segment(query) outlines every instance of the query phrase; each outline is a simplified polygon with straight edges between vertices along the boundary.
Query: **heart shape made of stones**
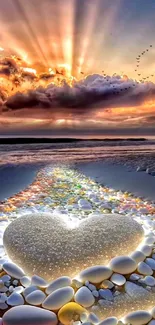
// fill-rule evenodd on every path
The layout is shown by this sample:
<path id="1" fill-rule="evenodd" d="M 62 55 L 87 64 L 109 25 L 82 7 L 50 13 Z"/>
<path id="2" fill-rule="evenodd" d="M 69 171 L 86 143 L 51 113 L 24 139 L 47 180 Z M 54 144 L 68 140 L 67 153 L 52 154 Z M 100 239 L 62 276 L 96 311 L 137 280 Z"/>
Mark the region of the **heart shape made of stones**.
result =
<path id="1" fill-rule="evenodd" d="M 47 280 L 53 280 L 63 275 L 67 275 L 73 277 L 77 275 L 82 270 L 93 265 L 105 265 L 114 257 L 118 255 L 127 255 L 135 250 L 142 240 L 144 235 L 142 227 L 133 218 L 125 216 L 113 214 L 108 214 L 100 216 L 94 216 L 80 221 L 79 226 L 72 228 L 59 216 L 54 216 L 51 214 L 33 214 L 20 217 L 14 221 L 6 228 L 3 239 L 5 249 L 11 260 L 19 266 L 23 268 L 25 273 L 31 276 L 35 274 L 42 276 Z"/>

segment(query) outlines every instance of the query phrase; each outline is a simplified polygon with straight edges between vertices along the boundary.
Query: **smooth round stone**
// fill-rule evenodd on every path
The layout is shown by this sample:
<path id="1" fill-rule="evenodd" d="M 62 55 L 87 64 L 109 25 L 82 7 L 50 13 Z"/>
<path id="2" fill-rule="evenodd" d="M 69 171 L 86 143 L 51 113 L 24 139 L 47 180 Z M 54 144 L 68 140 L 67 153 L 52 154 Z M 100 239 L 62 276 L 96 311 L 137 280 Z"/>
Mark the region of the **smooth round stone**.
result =
<path id="1" fill-rule="evenodd" d="M 53 280 L 63 275 L 66 276 L 75 277 L 83 269 L 83 265 L 89 267 L 92 265 L 107 265 L 113 256 L 131 253 L 143 239 L 144 233 L 141 225 L 130 217 L 120 215 L 108 214 L 102 216 L 85 218 L 78 225 L 72 226 L 64 220 L 66 219 L 55 215 L 42 213 L 23 216 L 11 222 L 4 232 L 4 247 L 8 255 L 17 265 L 22 266 L 26 274 L 31 276 L 35 273 L 47 280 Z M 67 246 L 66 244 L 67 237 Z"/>
<path id="2" fill-rule="evenodd" d="M 58 289 L 51 293 L 44 301 L 42 305 L 43 308 L 51 310 L 57 310 L 61 308 L 64 305 L 71 301 L 74 295 L 74 291 L 73 288 L 69 287 L 63 287 L 65 288 Z"/>
<path id="3" fill-rule="evenodd" d="M 18 286 L 14 288 L 13 291 L 18 293 L 22 293 L 24 291 L 24 287 L 22 286 Z"/>
<path id="4" fill-rule="evenodd" d="M 152 270 L 155 270 L 155 260 L 151 258 L 146 258 L 145 263 L 150 266 Z"/>
<path id="5" fill-rule="evenodd" d="M 31 285 L 32 285 L 44 288 L 47 287 L 47 282 L 42 278 L 36 275 L 33 275 L 31 279 Z"/>
<path id="6" fill-rule="evenodd" d="M 27 287 L 31 285 L 31 278 L 27 276 L 24 276 L 20 279 L 20 283 L 23 285 L 21 286 Z"/>
<path id="7" fill-rule="evenodd" d="M 112 270 L 108 267 L 98 265 L 100 266 L 93 266 L 88 268 L 81 272 L 79 276 L 81 281 L 85 282 L 87 280 L 93 283 L 99 283 L 106 279 L 110 278 L 110 277 L 112 274 Z"/>
<path id="8" fill-rule="evenodd" d="M 3 325 L 2 320 L 2 318 L 0 318 L 0 325 Z"/>
<path id="9" fill-rule="evenodd" d="M 140 262 L 138 265 L 137 270 L 140 274 L 147 275 L 152 275 L 153 274 L 153 270 L 151 269 L 149 265 L 148 265 L 144 262 Z"/>
<path id="10" fill-rule="evenodd" d="M 15 264 L 10 262 L 7 262 L 3 264 L 3 267 L 4 271 L 12 277 L 17 278 L 15 279 L 19 279 L 21 278 L 25 275 L 22 269 Z"/>
<path id="11" fill-rule="evenodd" d="M 113 295 L 111 291 L 112 290 L 106 289 L 100 289 L 99 292 L 100 296 L 104 299 L 106 300 L 113 301 Z"/>
<path id="12" fill-rule="evenodd" d="M 144 253 L 140 251 L 136 251 L 134 252 L 129 256 L 134 260 L 135 260 L 136 263 L 138 263 L 145 260 L 146 257 Z"/>
<path id="13" fill-rule="evenodd" d="M 35 290 L 35 291 L 27 295 L 25 299 L 27 303 L 28 303 L 32 305 L 38 306 L 41 305 L 46 298 L 46 297 L 45 293 L 40 290 Z"/>
<path id="14" fill-rule="evenodd" d="M 112 270 L 117 273 L 123 274 L 127 274 L 131 273 L 135 271 L 137 266 L 136 262 L 130 257 L 126 256 L 120 256 L 113 258 L 110 263 L 109 265 Z"/>
<path id="15" fill-rule="evenodd" d="M 115 273 L 114 273 L 111 278 L 110 281 L 111 281 L 115 284 L 119 286 L 121 286 L 125 284 L 126 280 L 126 278 L 122 275 Z"/>
<path id="16" fill-rule="evenodd" d="M 30 286 L 26 288 L 23 292 L 24 297 L 25 297 L 31 293 L 39 289 L 38 288 L 37 286 Z"/>
<path id="17" fill-rule="evenodd" d="M 22 325 L 20 324 L 29 325 L 56 325 L 58 321 L 57 320 L 57 316 L 52 312 L 36 307 L 30 306 L 28 306 L 24 305 L 26 306 L 21 306 L 15 307 L 6 312 L 3 317 L 3 325 Z"/>
<path id="18" fill-rule="evenodd" d="M 71 278 L 66 276 L 61 276 L 63 277 L 60 277 L 53 281 L 47 286 L 46 291 L 46 292 L 48 295 L 58 289 L 65 287 L 71 286 L 72 282 Z"/>
<path id="19" fill-rule="evenodd" d="M 95 299 L 92 293 L 87 287 L 84 286 L 80 288 L 75 294 L 74 298 L 75 302 L 76 302 L 84 307 L 89 307 L 93 305 L 95 301 Z"/>
<path id="20" fill-rule="evenodd" d="M 8 297 L 7 302 L 7 304 L 11 306 L 15 306 L 22 305 L 24 304 L 24 300 L 21 294 L 14 292 Z"/>
<path id="21" fill-rule="evenodd" d="M 145 284 L 149 286 L 155 286 L 155 278 L 152 276 L 146 276 L 144 279 Z"/>
<path id="22" fill-rule="evenodd" d="M 145 243 L 146 245 L 150 245 L 154 244 L 155 240 L 155 237 L 154 236 L 150 236 L 145 239 Z"/>
<path id="23" fill-rule="evenodd" d="M 65 305 L 59 310 L 58 314 L 58 318 L 61 323 L 65 325 L 70 325 L 72 321 L 79 320 L 80 320 L 82 314 L 88 313 L 87 312 L 87 310 L 78 304 L 74 302 L 71 302 Z"/>
<path id="24" fill-rule="evenodd" d="M 146 256 L 150 256 L 150 255 L 152 252 L 152 247 L 148 245 L 144 245 L 140 247 L 140 251 Z"/>
<path id="25" fill-rule="evenodd" d="M 138 325 L 143 325 L 148 323 L 152 318 L 151 314 L 150 313 L 146 311 L 141 310 L 139 311 L 133 312 L 127 315 L 124 319 L 125 324 Z"/>
<path id="26" fill-rule="evenodd" d="M 107 318 L 98 324 L 101 325 L 117 325 L 118 321 L 119 320 L 115 317 L 109 317 Z"/>

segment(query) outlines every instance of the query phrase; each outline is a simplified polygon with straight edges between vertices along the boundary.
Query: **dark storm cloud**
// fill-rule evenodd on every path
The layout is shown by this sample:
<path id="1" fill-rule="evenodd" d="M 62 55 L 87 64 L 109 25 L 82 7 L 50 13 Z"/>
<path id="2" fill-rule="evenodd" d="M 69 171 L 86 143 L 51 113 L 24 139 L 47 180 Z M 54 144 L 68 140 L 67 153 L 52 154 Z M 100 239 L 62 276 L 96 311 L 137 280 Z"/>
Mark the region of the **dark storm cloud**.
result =
<path id="1" fill-rule="evenodd" d="M 104 77 L 100 75 L 90 75 L 85 79 L 74 83 L 73 87 L 70 87 L 65 81 L 61 87 L 51 84 L 47 88 L 40 87 L 35 90 L 30 90 L 26 93 L 21 93 L 19 92 L 8 98 L 5 104 L 5 109 L 12 110 L 19 110 L 25 108 L 35 109 L 38 108 L 48 108 L 50 112 L 60 111 L 71 112 L 77 114 L 85 114 L 94 109 L 99 107 L 104 109 L 116 107 L 135 106 L 141 105 L 146 100 L 155 98 L 155 84 L 151 83 L 137 83 L 137 82 L 127 78 L 123 79 L 119 76 L 108 77 Z"/>

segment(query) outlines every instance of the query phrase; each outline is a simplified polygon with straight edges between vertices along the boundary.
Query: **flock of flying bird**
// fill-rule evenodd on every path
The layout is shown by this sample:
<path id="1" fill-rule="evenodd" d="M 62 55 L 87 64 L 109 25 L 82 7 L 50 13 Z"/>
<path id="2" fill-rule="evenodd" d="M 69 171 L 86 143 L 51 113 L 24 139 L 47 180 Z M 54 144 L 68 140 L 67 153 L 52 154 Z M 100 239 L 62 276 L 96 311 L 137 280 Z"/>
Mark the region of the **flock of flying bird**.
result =
<path id="1" fill-rule="evenodd" d="M 150 45 L 150 47 L 146 49 L 141 53 L 137 56 L 136 61 L 136 67 L 135 72 L 137 73 L 138 77 L 142 78 L 138 81 L 143 82 L 149 81 L 150 77 L 154 77 L 154 74 L 151 75 L 146 77 L 142 77 L 142 75 L 139 70 L 140 68 L 141 63 L 141 59 L 146 55 L 153 46 L 154 45 Z"/>

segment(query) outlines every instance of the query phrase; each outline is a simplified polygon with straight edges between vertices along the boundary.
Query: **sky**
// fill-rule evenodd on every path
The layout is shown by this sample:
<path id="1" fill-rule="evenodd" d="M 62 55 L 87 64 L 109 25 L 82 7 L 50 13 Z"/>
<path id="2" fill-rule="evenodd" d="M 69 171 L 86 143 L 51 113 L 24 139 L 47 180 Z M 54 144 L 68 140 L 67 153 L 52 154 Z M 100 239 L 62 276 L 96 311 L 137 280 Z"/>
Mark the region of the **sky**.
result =
<path id="1" fill-rule="evenodd" d="M 18 0 L 6 0 L 0 2 L 0 136 L 57 136 L 114 135 L 136 135 L 140 136 L 155 135 L 155 0 L 149 0 Z"/>

